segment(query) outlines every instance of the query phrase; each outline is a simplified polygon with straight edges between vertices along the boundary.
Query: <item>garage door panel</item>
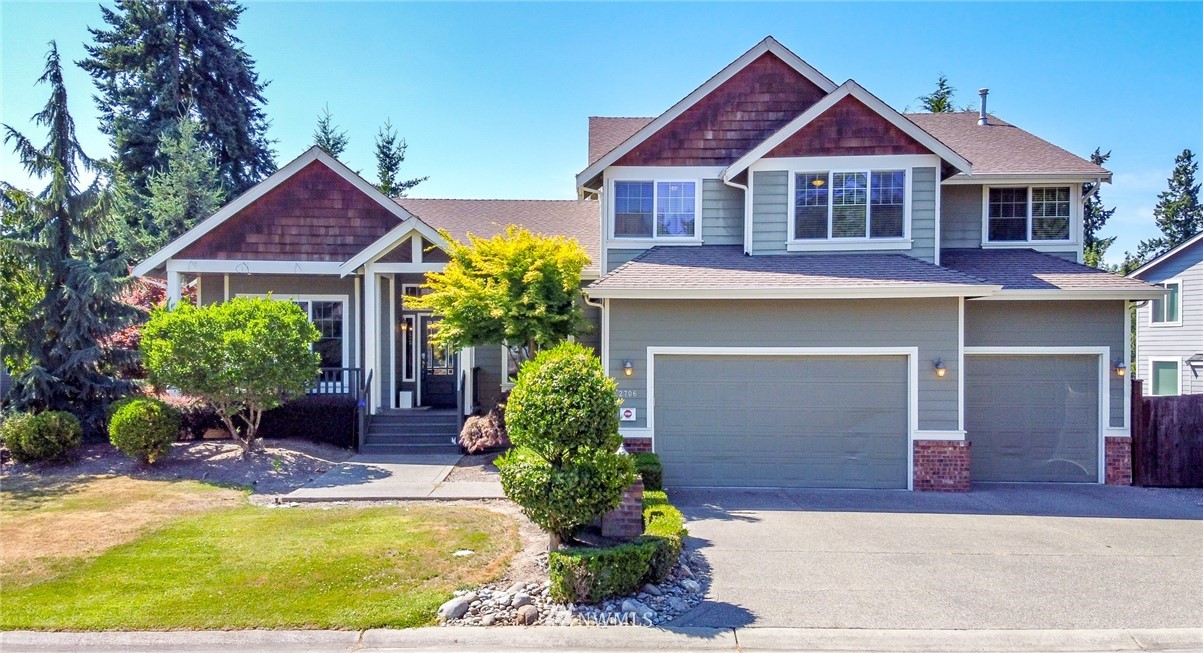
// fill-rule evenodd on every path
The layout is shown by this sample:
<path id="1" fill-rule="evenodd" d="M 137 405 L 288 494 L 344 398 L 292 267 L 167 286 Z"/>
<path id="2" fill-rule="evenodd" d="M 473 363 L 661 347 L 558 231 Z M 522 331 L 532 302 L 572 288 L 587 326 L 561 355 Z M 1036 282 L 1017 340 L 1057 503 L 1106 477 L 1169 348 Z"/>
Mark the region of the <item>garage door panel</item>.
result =
<path id="1" fill-rule="evenodd" d="M 969 356 L 966 362 L 966 431 L 971 444 L 971 477 L 978 481 L 1053 482 L 1098 482 L 1099 381 L 1097 356 L 1041 356 Z"/>
<path id="2" fill-rule="evenodd" d="M 656 361 L 655 446 L 664 463 L 666 484 L 680 486 L 907 487 L 907 367 L 905 356 L 846 357 L 658 356 Z"/>

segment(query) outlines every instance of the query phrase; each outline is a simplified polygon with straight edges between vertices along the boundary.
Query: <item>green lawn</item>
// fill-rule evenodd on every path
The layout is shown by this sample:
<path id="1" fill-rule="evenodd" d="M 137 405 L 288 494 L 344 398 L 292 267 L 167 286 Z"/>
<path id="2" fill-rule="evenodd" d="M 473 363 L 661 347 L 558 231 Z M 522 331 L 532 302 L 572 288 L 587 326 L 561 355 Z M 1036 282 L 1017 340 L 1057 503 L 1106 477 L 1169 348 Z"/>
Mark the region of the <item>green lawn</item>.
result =
<path id="1" fill-rule="evenodd" d="M 311 507 L 271 509 L 242 505 L 177 518 L 95 555 L 59 561 L 37 577 L 11 577 L 0 588 L 0 629 L 54 629 L 77 630 L 116 629 L 337 628 L 408 627 L 433 623 L 435 610 L 455 588 L 498 578 L 517 546 L 516 526 L 509 517 L 478 508 L 438 506 L 321 509 Z M 460 548 L 476 551 L 471 557 L 453 557 Z"/>

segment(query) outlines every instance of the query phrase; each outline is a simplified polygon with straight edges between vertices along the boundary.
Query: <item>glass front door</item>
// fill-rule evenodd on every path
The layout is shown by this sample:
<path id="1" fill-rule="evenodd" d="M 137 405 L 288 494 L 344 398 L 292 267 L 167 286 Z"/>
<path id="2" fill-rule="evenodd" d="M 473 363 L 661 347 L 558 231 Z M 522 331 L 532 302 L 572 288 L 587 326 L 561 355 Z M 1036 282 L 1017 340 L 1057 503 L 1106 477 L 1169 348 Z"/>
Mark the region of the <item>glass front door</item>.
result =
<path id="1" fill-rule="evenodd" d="M 421 332 L 420 354 L 421 374 L 420 399 L 421 405 L 436 408 L 456 408 L 456 366 L 457 356 L 450 348 L 436 346 L 431 340 L 431 336 L 437 331 L 439 319 L 430 316 L 421 316 Z"/>

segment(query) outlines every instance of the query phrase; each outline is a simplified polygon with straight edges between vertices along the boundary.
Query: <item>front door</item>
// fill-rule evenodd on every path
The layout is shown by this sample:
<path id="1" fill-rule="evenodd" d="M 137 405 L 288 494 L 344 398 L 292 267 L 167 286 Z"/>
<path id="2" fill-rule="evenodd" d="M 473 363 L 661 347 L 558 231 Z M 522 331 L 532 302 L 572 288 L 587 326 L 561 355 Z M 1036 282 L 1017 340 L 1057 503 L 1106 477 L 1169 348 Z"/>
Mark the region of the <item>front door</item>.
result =
<path id="1" fill-rule="evenodd" d="M 431 337 L 437 329 L 439 319 L 431 316 L 422 316 L 421 340 L 420 347 L 421 380 L 420 399 L 421 405 L 436 408 L 455 408 L 457 403 L 456 398 L 456 355 L 450 348 L 436 346 L 431 341 Z"/>

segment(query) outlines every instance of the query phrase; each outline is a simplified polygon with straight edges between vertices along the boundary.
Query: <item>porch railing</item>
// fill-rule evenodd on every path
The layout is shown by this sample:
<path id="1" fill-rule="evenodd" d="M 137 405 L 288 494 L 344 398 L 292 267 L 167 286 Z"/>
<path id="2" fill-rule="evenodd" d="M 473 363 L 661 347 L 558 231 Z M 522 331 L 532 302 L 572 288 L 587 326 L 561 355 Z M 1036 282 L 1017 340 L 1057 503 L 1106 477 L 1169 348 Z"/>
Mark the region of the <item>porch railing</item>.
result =
<path id="1" fill-rule="evenodd" d="M 319 371 L 318 377 L 308 391 L 309 394 L 330 395 L 348 395 L 358 400 L 360 397 L 362 372 L 362 368 L 330 367 L 321 367 Z"/>
<path id="2" fill-rule="evenodd" d="M 369 370 L 363 380 L 363 382 L 359 387 L 357 402 L 356 452 L 361 451 L 364 443 L 369 424 L 371 413 L 372 397 L 371 388 L 373 376 L 373 371 Z"/>

